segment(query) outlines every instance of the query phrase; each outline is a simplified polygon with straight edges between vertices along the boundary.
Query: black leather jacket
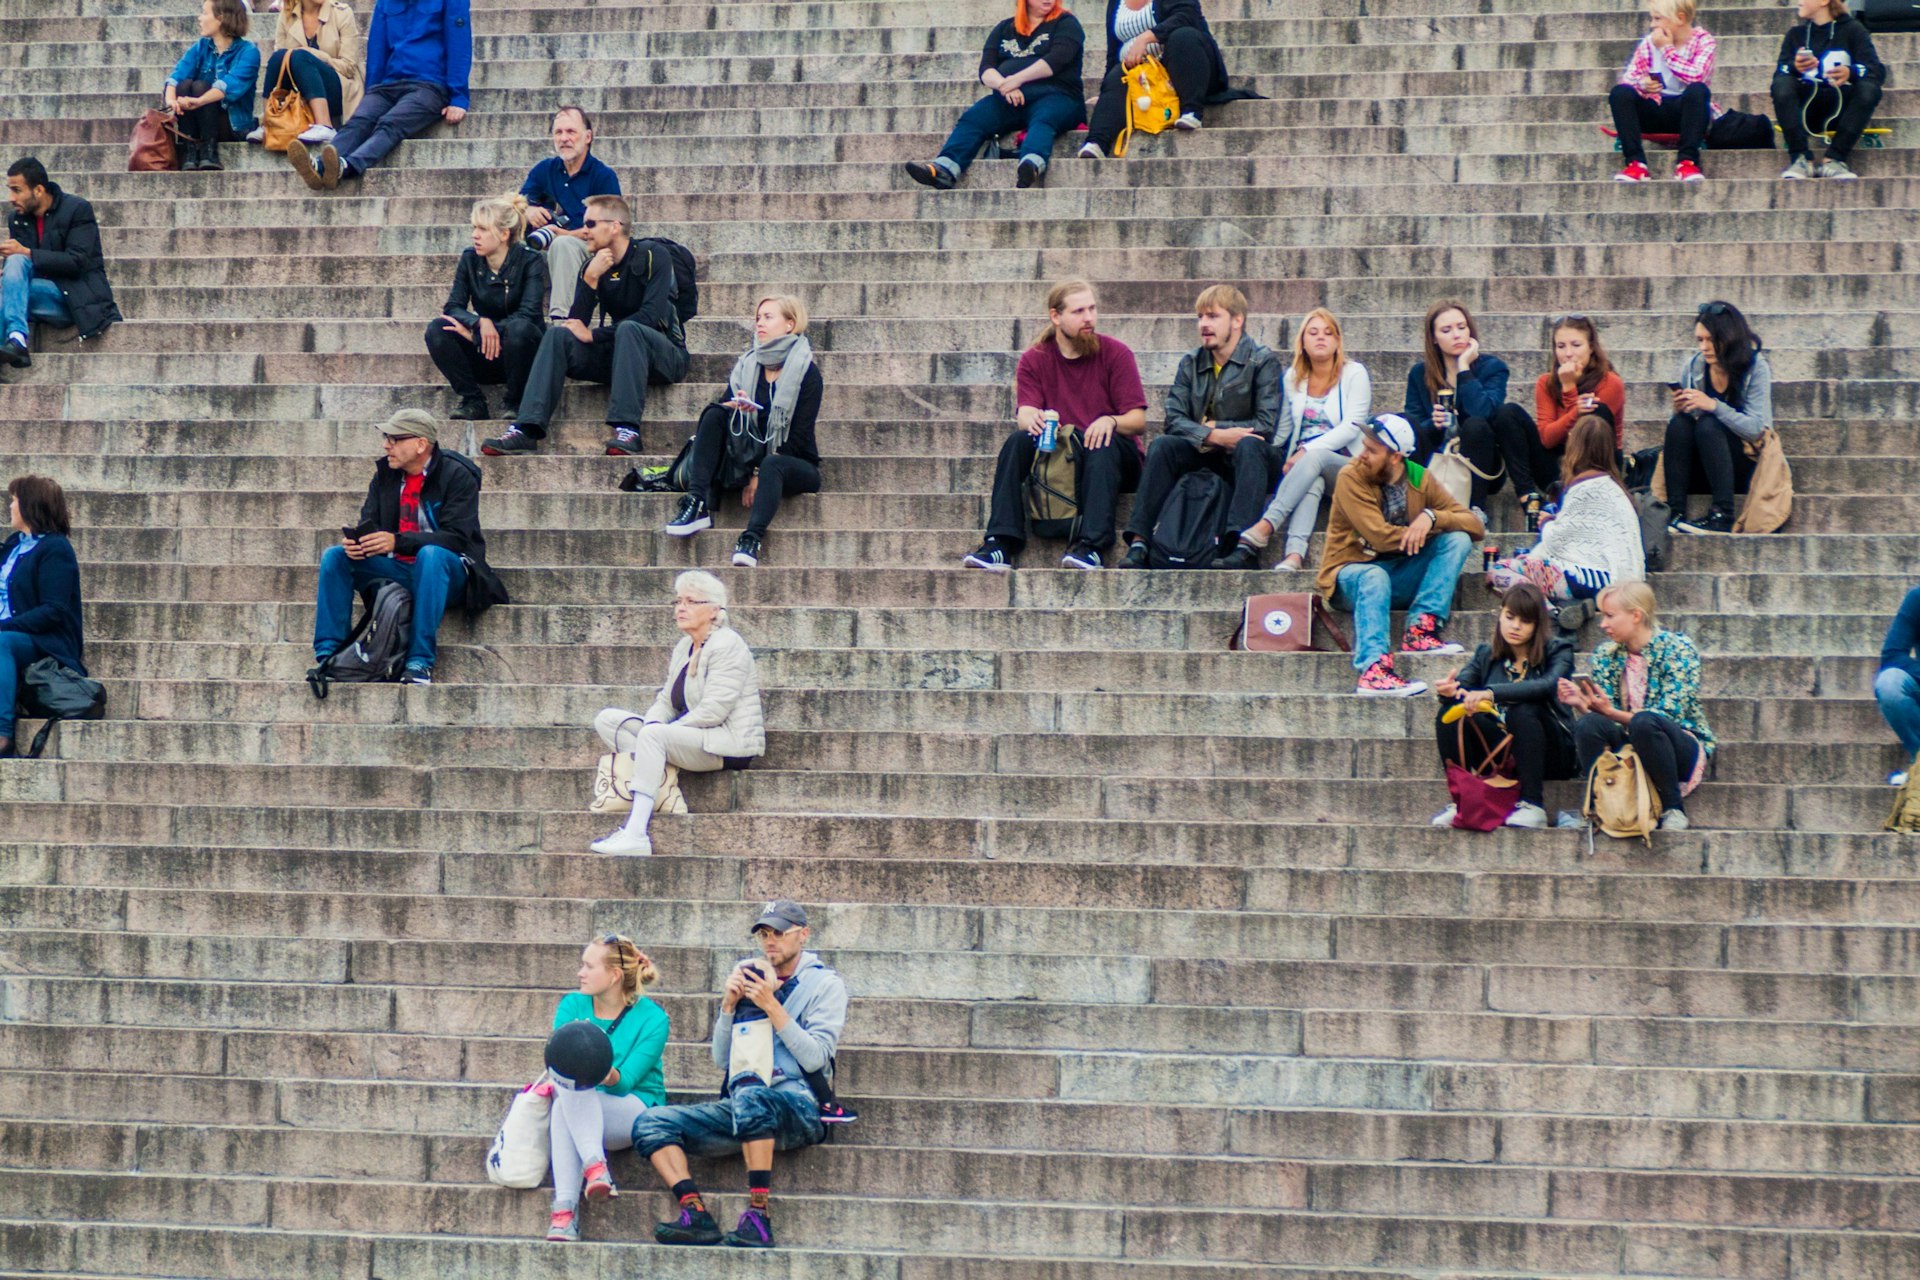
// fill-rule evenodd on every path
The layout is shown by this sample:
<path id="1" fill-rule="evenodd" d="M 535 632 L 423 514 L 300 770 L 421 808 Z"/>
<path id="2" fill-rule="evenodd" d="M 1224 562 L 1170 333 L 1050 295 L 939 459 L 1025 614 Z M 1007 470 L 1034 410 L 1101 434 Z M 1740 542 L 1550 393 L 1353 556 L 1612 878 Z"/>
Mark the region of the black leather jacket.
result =
<path id="1" fill-rule="evenodd" d="M 509 248 L 498 275 L 492 272 L 478 252 L 469 247 L 460 258 L 443 313 L 471 328 L 479 318 L 488 318 L 498 324 L 511 318 L 528 321 L 537 329 L 544 329 L 550 281 L 545 256 L 518 242 Z"/>

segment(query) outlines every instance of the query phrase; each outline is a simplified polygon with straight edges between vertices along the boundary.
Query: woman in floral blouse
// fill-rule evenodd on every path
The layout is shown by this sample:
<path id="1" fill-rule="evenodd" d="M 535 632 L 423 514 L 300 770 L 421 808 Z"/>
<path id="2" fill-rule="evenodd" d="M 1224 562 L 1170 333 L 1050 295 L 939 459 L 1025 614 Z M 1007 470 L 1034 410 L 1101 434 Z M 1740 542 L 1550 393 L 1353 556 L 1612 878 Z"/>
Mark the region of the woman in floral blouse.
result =
<path id="1" fill-rule="evenodd" d="M 1598 597 L 1602 628 L 1610 639 L 1593 653 L 1590 682 L 1559 682 L 1559 700 L 1581 715 L 1573 732 L 1580 773 L 1586 775 L 1602 753 L 1631 744 L 1654 786 L 1663 809 L 1661 830 L 1685 830 L 1689 825 L 1683 802 L 1700 784 L 1717 741 L 1707 725 L 1700 697 L 1701 665 L 1698 649 L 1686 635 L 1657 628 L 1654 592 L 1643 580 L 1609 585 Z"/>

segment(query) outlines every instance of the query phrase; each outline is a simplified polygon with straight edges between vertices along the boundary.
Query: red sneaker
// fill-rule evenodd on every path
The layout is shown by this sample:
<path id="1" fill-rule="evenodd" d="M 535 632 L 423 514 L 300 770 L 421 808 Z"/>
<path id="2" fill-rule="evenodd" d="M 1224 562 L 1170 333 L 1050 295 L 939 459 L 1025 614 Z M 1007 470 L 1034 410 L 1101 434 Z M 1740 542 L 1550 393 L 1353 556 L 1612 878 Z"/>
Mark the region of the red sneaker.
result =
<path id="1" fill-rule="evenodd" d="M 1681 160 L 1676 165 L 1674 173 L 1675 180 L 1682 182 L 1699 182 L 1704 180 L 1705 175 L 1695 162 L 1688 160 Z"/>
<path id="2" fill-rule="evenodd" d="M 584 1171 L 586 1179 L 584 1193 L 587 1199 L 591 1201 L 602 1200 L 616 1196 L 617 1192 L 611 1179 L 607 1164 L 603 1162 L 598 1162 Z"/>
<path id="3" fill-rule="evenodd" d="M 1443 624 L 1432 614 L 1422 614 L 1409 620 L 1400 649 L 1405 652 L 1447 654 L 1464 652 L 1464 647 L 1457 643 L 1440 640 L 1439 633 Z"/>
<path id="4" fill-rule="evenodd" d="M 1616 176 L 1615 180 L 1619 182 L 1636 183 L 1648 181 L 1650 177 L 1650 170 L 1644 162 L 1635 161 L 1626 165 Z"/>

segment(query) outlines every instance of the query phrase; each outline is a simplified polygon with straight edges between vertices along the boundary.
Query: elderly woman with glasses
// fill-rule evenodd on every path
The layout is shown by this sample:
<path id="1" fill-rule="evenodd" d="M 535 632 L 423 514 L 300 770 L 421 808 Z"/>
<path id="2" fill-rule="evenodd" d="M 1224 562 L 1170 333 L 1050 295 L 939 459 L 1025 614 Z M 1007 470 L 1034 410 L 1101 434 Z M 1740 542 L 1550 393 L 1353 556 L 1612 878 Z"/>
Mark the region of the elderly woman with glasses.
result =
<path id="1" fill-rule="evenodd" d="M 605 1153 L 632 1146 L 632 1125 L 646 1108 L 666 1104 L 662 1058 L 670 1030 L 666 1011 L 642 992 L 658 978 L 656 967 L 631 939 L 613 932 L 588 942 L 580 954 L 577 990 L 560 999 L 553 1018 L 553 1030 L 584 1020 L 606 1033 L 613 1049 L 612 1068 L 600 1080 L 572 1080 L 551 1069 L 540 1087 L 552 1088 L 553 1108 L 548 1129 L 554 1192 L 547 1240 L 578 1241 L 581 1199 L 604 1200 L 616 1194 Z"/>
<path id="2" fill-rule="evenodd" d="M 595 853 L 647 857 L 653 852 L 648 832 L 650 820 L 662 798 L 667 766 L 700 772 L 744 768 L 765 751 L 764 724 L 754 656 L 744 640 L 728 624 L 726 586 L 711 574 L 698 570 L 681 573 L 675 580 L 674 618 L 682 635 L 672 654 L 667 679 L 645 715 L 610 707 L 595 716 L 595 729 L 610 751 L 633 754 L 632 810 L 625 825 L 590 846 Z"/>

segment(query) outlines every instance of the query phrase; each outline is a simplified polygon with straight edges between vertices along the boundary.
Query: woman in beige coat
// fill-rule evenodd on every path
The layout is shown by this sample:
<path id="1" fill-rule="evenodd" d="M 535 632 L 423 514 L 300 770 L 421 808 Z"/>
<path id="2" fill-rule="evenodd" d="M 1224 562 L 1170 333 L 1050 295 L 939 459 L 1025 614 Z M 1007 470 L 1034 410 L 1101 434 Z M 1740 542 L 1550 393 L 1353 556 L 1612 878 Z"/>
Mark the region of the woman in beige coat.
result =
<path id="1" fill-rule="evenodd" d="M 364 82 L 363 62 L 365 45 L 354 10 L 343 0 L 287 0 L 278 20 L 274 52 L 266 64 L 262 92 L 270 95 L 278 86 L 283 66 L 290 61 L 285 74 L 312 110 L 314 124 L 298 136 L 302 144 L 319 145 L 332 141 L 341 122 L 350 117 L 362 97 Z M 264 139 L 264 125 L 249 137 L 250 142 Z"/>
<path id="2" fill-rule="evenodd" d="M 672 655 L 667 679 L 645 716 L 610 707 L 595 717 L 595 729 L 609 750 L 634 754 L 633 807 L 625 825 L 590 846 L 595 853 L 648 857 L 652 851 L 648 827 L 668 764 L 694 772 L 744 768 L 765 750 L 765 731 L 754 656 L 744 640 L 727 625 L 727 590 L 718 579 L 703 571 L 687 571 L 675 578 L 675 623 L 683 634 Z"/>

